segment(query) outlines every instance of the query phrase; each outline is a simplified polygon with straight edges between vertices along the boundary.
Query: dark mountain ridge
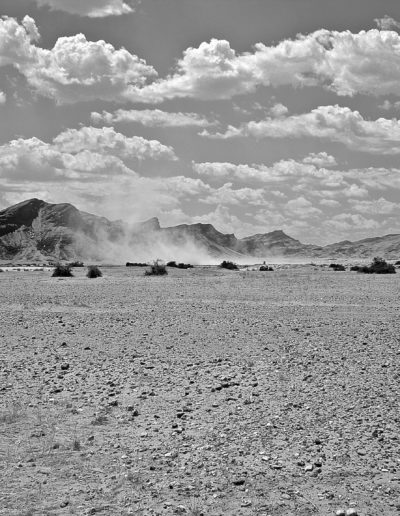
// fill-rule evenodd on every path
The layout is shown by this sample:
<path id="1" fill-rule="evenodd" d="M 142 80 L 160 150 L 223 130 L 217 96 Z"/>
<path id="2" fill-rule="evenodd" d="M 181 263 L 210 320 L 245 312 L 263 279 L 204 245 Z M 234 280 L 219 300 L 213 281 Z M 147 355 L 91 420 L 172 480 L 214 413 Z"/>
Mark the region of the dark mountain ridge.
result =
<path id="1" fill-rule="evenodd" d="M 157 217 L 130 226 L 122 221 L 113 221 L 81 211 L 69 203 L 53 204 L 35 198 L 20 203 L 0 211 L 0 259 L 11 261 L 31 261 L 82 260 L 112 261 L 118 264 L 140 255 L 141 259 L 150 260 L 156 258 L 158 253 L 162 253 L 162 257 L 170 259 L 180 259 L 180 254 L 191 257 L 194 263 L 206 263 L 224 258 L 241 260 L 248 258 L 269 259 L 274 257 L 303 258 L 368 258 L 376 256 L 383 256 L 388 259 L 400 259 L 400 233 L 367 238 L 354 242 L 346 240 L 324 246 L 305 244 L 287 235 L 281 229 L 263 234 L 257 234 L 240 239 L 233 234 L 224 234 L 216 229 L 210 224 L 182 224 L 177 226 L 162 228 Z"/>

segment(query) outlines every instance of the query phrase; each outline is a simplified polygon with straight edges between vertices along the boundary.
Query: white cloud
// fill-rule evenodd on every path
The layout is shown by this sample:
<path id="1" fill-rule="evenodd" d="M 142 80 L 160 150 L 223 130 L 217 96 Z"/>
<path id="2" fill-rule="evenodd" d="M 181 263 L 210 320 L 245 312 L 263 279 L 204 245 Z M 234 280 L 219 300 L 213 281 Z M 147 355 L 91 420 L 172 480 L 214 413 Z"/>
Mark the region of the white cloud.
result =
<path id="1" fill-rule="evenodd" d="M 130 122 L 139 123 L 148 127 L 184 127 L 191 126 L 204 128 L 215 124 L 209 121 L 205 118 L 195 113 L 169 112 L 162 111 L 158 109 L 130 110 L 119 109 L 115 112 L 111 113 L 104 111 L 100 113 L 95 112 L 91 113 L 92 122 L 99 123 L 103 122 L 109 124 L 123 122 Z"/>
<path id="2" fill-rule="evenodd" d="M 6 103 L 6 98 L 7 98 L 5 93 L 2 91 L 0 91 L 0 105 Z"/>
<path id="3" fill-rule="evenodd" d="M 380 197 L 380 198 L 373 200 L 356 201 L 352 205 L 353 209 L 364 214 L 373 215 L 385 215 L 395 213 L 400 213 L 400 203 L 391 202 L 384 198 Z"/>
<path id="4" fill-rule="evenodd" d="M 267 46 L 261 43 L 256 44 L 253 52 L 237 54 L 228 41 L 213 39 L 209 42 L 202 42 L 198 48 L 188 48 L 178 62 L 174 73 L 142 88 L 130 87 L 130 96 L 132 100 L 147 102 L 160 102 L 166 99 L 185 97 L 204 99 L 229 99 L 236 95 L 252 93 L 259 86 L 279 86 L 283 85 L 304 86 L 322 86 L 335 92 L 339 95 L 352 96 L 359 93 L 377 96 L 391 94 L 400 95 L 400 69 L 397 65 L 400 55 L 400 35 L 393 31 L 380 31 L 375 29 L 354 34 L 349 31 L 338 32 L 322 29 L 307 35 L 299 35 L 294 39 L 284 40 L 274 46 Z"/>
<path id="5" fill-rule="evenodd" d="M 148 140 L 139 136 L 128 137 L 115 131 L 113 127 L 93 128 L 95 127 L 83 127 L 79 129 L 69 129 L 55 137 L 53 141 L 56 148 L 64 152 L 71 152 L 76 153 L 85 150 L 110 154 L 117 156 L 124 159 L 162 159 L 175 160 L 177 159 L 172 148 L 164 145 L 156 140 Z"/>
<path id="6" fill-rule="evenodd" d="M 227 183 L 215 190 L 202 200 L 201 201 L 208 204 L 229 205 L 261 205 L 265 204 L 264 190 L 261 188 L 255 189 L 247 187 L 238 189 L 232 189 L 232 183 Z"/>
<path id="7" fill-rule="evenodd" d="M 400 28 L 400 23 L 393 18 L 387 15 L 385 15 L 381 18 L 375 18 L 374 20 L 377 25 L 378 29 L 383 30 L 390 30 L 394 28 Z"/>
<path id="8" fill-rule="evenodd" d="M 270 166 L 262 165 L 235 164 L 227 162 L 214 162 L 192 163 L 193 169 L 196 173 L 214 178 L 224 178 L 235 179 L 248 182 L 251 181 L 258 181 L 264 183 L 288 183 L 292 184 L 294 180 L 301 178 L 303 181 L 307 179 L 316 180 L 327 186 L 336 186 L 344 184 L 343 173 L 336 171 L 330 171 L 323 167 L 319 168 L 313 164 L 303 163 L 290 159 L 277 162 Z"/>
<path id="9" fill-rule="evenodd" d="M 176 159 L 172 149 L 161 144 L 156 140 L 147 140 L 141 137 L 128 137 L 116 132 L 111 128 L 98 129 L 91 127 L 83 127 L 79 130 L 69 129 L 56 136 L 50 144 L 37 138 L 23 139 L 17 139 L 0 146 L 0 177 L 6 178 L 12 181 L 26 180 L 37 181 L 61 181 L 78 180 L 83 182 L 87 180 L 93 180 L 93 176 L 108 178 L 115 176 L 133 176 L 137 175 L 124 162 L 134 159 Z"/>
<path id="10" fill-rule="evenodd" d="M 95 18 L 99 17 L 116 16 L 133 12 L 133 8 L 122 0 L 35 0 L 39 7 L 46 6 L 54 10 L 60 10 L 72 14 L 91 17 Z"/>
<path id="11" fill-rule="evenodd" d="M 328 140 L 342 143 L 350 149 L 365 152 L 393 155 L 400 154 L 400 121 L 396 119 L 390 119 L 380 118 L 376 120 L 367 120 L 357 111 L 353 111 L 348 107 L 332 106 L 320 106 L 309 113 L 288 116 L 277 119 L 269 117 L 259 122 L 251 121 L 239 127 L 229 126 L 225 133 L 210 134 L 206 129 L 200 134 L 205 137 L 226 139 L 236 137 L 250 136 L 258 138 L 293 138 L 308 137 Z"/>
<path id="12" fill-rule="evenodd" d="M 390 100 L 385 100 L 382 104 L 378 106 L 380 108 L 387 111 L 392 110 L 400 110 L 400 101 L 392 102 L 388 101 Z"/>
<path id="13" fill-rule="evenodd" d="M 33 43 L 39 39 L 39 33 L 33 19 L 26 15 L 21 24 L 12 18 L 0 18 L 0 66 L 12 65 L 25 77 L 29 85 L 40 94 L 54 99 L 60 103 L 97 99 L 120 101 L 124 100 L 127 88 L 131 85 L 140 86 L 144 85 L 148 77 L 156 77 L 156 71 L 140 59 L 123 48 L 117 50 L 110 44 L 102 40 L 95 42 L 88 41 L 83 34 L 59 38 L 52 49 L 40 48 Z"/>
<path id="14" fill-rule="evenodd" d="M 316 165 L 318 167 L 333 167 L 337 165 L 337 163 L 334 157 L 330 155 L 329 155 L 325 152 L 321 152 L 317 153 L 310 153 L 308 156 L 303 159 L 303 163 Z"/>
<path id="15" fill-rule="evenodd" d="M 340 232 L 347 231 L 362 231 L 379 230 L 380 225 L 377 221 L 372 219 L 368 219 L 363 216 L 359 214 L 345 213 L 341 213 L 323 222 L 323 226 L 329 230 L 332 230 Z"/>
<path id="16" fill-rule="evenodd" d="M 280 103 L 278 103 L 276 104 L 270 108 L 269 113 L 270 113 L 272 117 L 278 118 L 283 116 L 287 114 L 289 112 L 288 108 L 284 105 Z"/>
<path id="17" fill-rule="evenodd" d="M 229 99 L 236 95 L 253 93 L 258 86 L 322 86 L 342 95 L 353 96 L 358 93 L 378 96 L 391 94 L 400 96 L 400 69 L 397 65 L 400 55 L 400 35 L 393 31 L 375 29 L 354 34 L 349 31 L 337 32 L 324 29 L 270 46 L 258 42 L 252 52 L 237 54 L 228 41 L 215 39 L 201 43 L 199 47 L 186 49 L 171 74 L 158 80 L 156 70 L 124 48 L 116 49 L 106 41 L 89 42 L 83 34 L 59 38 L 52 49 L 41 48 L 34 43 L 40 38 L 38 30 L 33 19 L 26 15 L 21 24 L 11 18 L 0 19 L 0 66 L 10 64 L 26 77 L 29 85 L 42 95 L 50 97 L 61 103 L 95 99 L 157 103 L 168 99 L 184 97 L 202 99 Z M 115 9 L 114 14 L 124 5 L 122 1 L 98 1 L 98 11 L 94 10 L 94 0 L 75 0 L 69 4 L 69 10 L 78 10 L 82 13 L 112 14 L 112 5 Z M 64 0 L 45 0 L 55 8 L 63 6 L 67 11 Z"/>
<path id="18" fill-rule="evenodd" d="M 291 200 L 286 203 L 285 208 L 294 216 L 300 218 L 309 218 L 315 216 L 319 216 L 322 214 L 321 210 L 313 206 L 312 202 L 302 196 Z"/>
<path id="19" fill-rule="evenodd" d="M 109 177 L 120 175 L 134 174 L 119 158 L 85 150 L 79 149 L 76 153 L 66 152 L 54 145 L 42 141 L 36 138 L 14 140 L 0 147 L 0 177 L 13 181 L 54 182 L 76 180 L 83 181 L 92 180 L 95 175 L 97 179 L 102 176 Z"/>

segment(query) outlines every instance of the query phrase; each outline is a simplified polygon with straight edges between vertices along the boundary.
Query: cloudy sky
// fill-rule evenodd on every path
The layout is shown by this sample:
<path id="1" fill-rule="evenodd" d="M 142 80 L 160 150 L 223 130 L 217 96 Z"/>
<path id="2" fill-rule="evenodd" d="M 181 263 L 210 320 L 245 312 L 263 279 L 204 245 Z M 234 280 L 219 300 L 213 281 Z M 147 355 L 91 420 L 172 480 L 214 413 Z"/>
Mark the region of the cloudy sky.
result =
<path id="1" fill-rule="evenodd" d="M 241 236 L 281 229 L 304 242 L 321 243 L 399 232 L 400 195 L 400 5 L 396 0 L 0 0 L 0 209 L 35 196 L 50 202 L 70 202 L 83 210 L 113 218 L 137 220 L 158 216 L 163 225 L 210 221 L 219 230 Z"/>

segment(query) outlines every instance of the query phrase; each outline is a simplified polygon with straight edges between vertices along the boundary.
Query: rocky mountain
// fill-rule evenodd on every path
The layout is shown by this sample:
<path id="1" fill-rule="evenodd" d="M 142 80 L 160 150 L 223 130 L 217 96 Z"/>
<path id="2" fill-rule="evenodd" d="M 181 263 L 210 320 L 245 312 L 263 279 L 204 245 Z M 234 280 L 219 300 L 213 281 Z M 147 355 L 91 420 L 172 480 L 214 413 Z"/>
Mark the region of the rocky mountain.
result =
<path id="1" fill-rule="evenodd" d="M 92 260 L 119 263 L 130 260 L 139 261 L 148 261 L 159 256 L 167 259 L 190 260 L 196 263 L 210 263 L 224 258 L 242 260 L 251 257 L 266 260 L 279 257 L 296 258 L 324 258 L 328 259 L 351 258 L 371 258 L 375 256 L 382 256 L 388 259 L 400 259 L 400 234 L 395 234 L 361 240 L 354 242 L 344 241 L 324 246 L 304 244 L 279 230 L 264 234 L 258 234 L 240 239 L 236 238 L 234 234 L 225 234 L 218 231 L 210 224 L 184 224 L 172 227 L 162 228 L 157 218 L 129 226 L 122 221 L 113 221 L 81 211 L 70 204 L 51 204 L 38 199 L 30 199 L 0 211 L 0 259 L 17 262 L 39 262 L 63 260 Z"/>

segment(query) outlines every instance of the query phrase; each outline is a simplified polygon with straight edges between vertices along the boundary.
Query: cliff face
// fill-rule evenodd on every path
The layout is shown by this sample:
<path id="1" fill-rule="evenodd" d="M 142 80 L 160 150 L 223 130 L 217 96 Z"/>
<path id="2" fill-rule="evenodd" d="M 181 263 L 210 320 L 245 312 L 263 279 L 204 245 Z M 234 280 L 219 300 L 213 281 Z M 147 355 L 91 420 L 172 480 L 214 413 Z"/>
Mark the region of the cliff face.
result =
<path id="1" fill-rule="evenodd" d="M 32 199 L 18 204 L 0 212 L 0 258 L 8 260 L 66 260 L 76 258 L 89 258 L 88 253 L 84 250 L 94 248 L 101 235 L 111 240 L 117 238 L 122 232 L 121 223 L 113 223 L 104 218 L 81 212 L 70 204 L 50 204 L 37 199 Z"/>
<path id="2" fill-rule="evenodd" d="M 344 241 L 324 246 L 304 244 L 279 230 L 238 239 L 232 234 L 221 233 L 210 224 L 184 224 L 173 227 L 161 228 L 157 217 L 130 227 L 122 221 L 109 221 L 108 219 L 80 211 L 70 204 L 50 204 L 38 199 L 31 199 L 0 211 L 0 259 L 14 261 L 99 260 L 109 260 L 120 264 L 128 257 L 141 253 L 142 259 L 154 259 L 159 250 L 172 254 L 171 258 L 179 259 L 181 251 L 189 246 L 195 256 L 197 249 L 203 257 L 236 259 L 252 257 L 267 259 L 275 257 L 310 258 L 371 258 L 375 256 L 382 256 L 388 259 L 400 259 L 400 235 L 396 234 L 366 239 L 354 242 Z"/>

